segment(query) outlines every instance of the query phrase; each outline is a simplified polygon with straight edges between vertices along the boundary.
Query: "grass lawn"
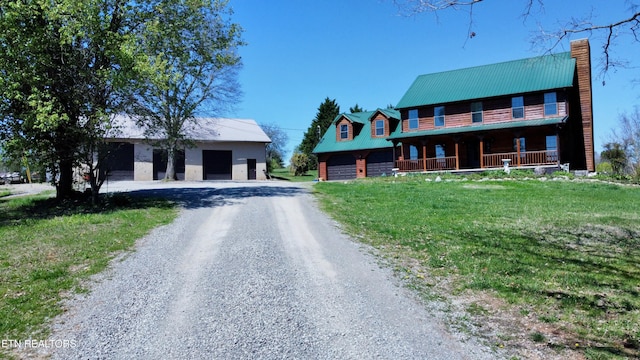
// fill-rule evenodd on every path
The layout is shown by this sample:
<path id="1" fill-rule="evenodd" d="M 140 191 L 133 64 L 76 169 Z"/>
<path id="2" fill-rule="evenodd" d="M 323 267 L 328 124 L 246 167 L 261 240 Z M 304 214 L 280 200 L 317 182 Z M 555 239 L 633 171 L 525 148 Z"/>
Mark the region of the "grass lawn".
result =
<path id="1" fill-rule="evenodd" d="M 45 195 L 0 200 L 0 240 L 2 244 L 0 255 L 0 337 L 5 340 L 47 340 L 47 321 L 62 312 L 60 301 L 65 294 L 83 291 L 82 281 L 104 269 L 112 258 L 121 251 L 131 249 L 136 240 L 157 226 L 170 223 L 178 213 L 172 204 L 163 200 L 139 199 L 132 200 L 122 195 L 113 197 L 101 208 L 97 210 L 80 205 L 58 205 Z M 10 356 L 9 349 L 4 348 L 0 350 L 0 357 Z"/>
<path id="2" fill-rule="evenodd" d="M 347 230 L 362 241 L 373 245 L 401 265 L 428 297 L 443 293 L 446 298 L 485 299 L 470 302 L 465 309 L 474 315 L 485 316 L 495 313 L 515 313 L 521 319 L 541 325 L 528 332 L 529 341 L 561 349 L 573 348 L 591 359 L 628 358 L 639 356 L 640 328 L 640 188 L 589 182 L 527 180 L 523 181 L 427 181 L 423 175 L 414 177 L 369 179 L 347 183 L 318 183 L 314 187 L 325 210 L 346 226 Z M 503 340 L 508 340 L 515 335 L 505 334 Z M 490 304 L 504 304 L 498 310 Z"/>
<path id="3" fill-rule="evenodd" d="M 301 176 L 294 176 L 288 168 L 282 168 L 280 169 L 276 169 L 272 171 L 271 175 L 275 177 L 280 179 L 287 180 L 295 182 L 310 182 L 315 180 L 318 176 L 317 170 L 310 170 L 305 174 Z"/>

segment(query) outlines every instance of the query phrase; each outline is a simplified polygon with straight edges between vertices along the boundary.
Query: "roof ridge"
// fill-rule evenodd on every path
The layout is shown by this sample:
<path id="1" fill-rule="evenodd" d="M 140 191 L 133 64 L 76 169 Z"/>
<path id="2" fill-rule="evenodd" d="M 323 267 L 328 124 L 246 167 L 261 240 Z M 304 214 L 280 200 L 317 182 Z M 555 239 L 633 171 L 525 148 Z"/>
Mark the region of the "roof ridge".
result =
<path id="1" fill-rule="evenodd" d="M 451 72 L 456 72 L 460 71 L 476 69 L 486 67 L 499 66 L 507 64 L 527 61 L 532 60 L 550 58 L 561 56 L 570 55 L 569 51 L 565 52 L 529 57 L 511 60 L 502 61 L 494 63 L 490 63 L 481 65 L 476 65 L 462 68 L 440 71 L 418 75 L 416 79 L 425 76 L 433 75 L 438 74 L 445 74 Z"/>

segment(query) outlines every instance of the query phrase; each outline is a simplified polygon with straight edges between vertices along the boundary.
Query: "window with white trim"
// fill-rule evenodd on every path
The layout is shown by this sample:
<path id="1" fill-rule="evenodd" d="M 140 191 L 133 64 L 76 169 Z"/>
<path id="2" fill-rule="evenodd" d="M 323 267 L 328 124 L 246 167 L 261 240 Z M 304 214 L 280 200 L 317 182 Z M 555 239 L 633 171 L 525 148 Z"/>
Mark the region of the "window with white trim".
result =
<path id="1" fill-rule="evenodd" d="M 520 119 L 524 118 L 524 101 L 523 96 L 519 96 L 515 97 L 512 97 L 512 118 L 515 119 Z"/>
<path id="2" fill-rule="evenodd" d="M 436 106 L 434 109 L 434 126 L 437 127 L 441 127 L 445 126 L 445 107 L 443 106 Z"/>
<path id="3" fill-rule="evenodd" d="M 548 161 L 558 161 L 557 142 L 557 136 L 555 135 L 550 135 L 546 137 L 547 162 Z"/>
<path id="4" fill-rule="evenodd" d="M 544 114 L 545 116 L 556 115 L 558 114 L 557 103 L 557 99 L 556 92 L 550 92 L 544 94 Z"/>
<path id="5" fill-rule="evenodd" d="M 413 109 L 408 111 L 409 123 L 409 130 L 415 130 L 419 128 L 418 110 L 417 109 Z"/>
<path id="6" fill-rule="evenodd" d="M 385 132 L 384 125 L 384 120 L 381 120 L 379 119 L 375 121 L 375 132 L 376 136 L 384 136 Z"/>
<path id="7" fill-rule="evenodd" d="M 348 139 L 349 135 L 348 130 L 348 125 L 344 124 L 341 124 L 340 127 L 340 138 L 341 140 L 345 140 Z"/>
<path id="8" fill-rule="evenodd" d="M 482 123 L 483 121 L 483 109 L 482 102 L 471 102 L 471 107 L 472 123 Z"/>

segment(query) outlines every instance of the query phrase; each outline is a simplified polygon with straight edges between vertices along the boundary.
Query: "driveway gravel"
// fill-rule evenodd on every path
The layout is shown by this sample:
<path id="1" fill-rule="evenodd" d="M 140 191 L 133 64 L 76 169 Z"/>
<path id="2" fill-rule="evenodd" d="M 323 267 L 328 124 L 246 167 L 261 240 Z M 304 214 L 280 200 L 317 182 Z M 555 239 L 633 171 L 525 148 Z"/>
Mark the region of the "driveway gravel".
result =
<path id="1" fill-rule="evenodd" d="M 70 346 L 49 350 L 53 359 L 375 359 L 494 359 L 498 355 L 474 340 L 450 332 L 411 292 L 403 287 L 388 268 L 381 267 L 369 249 L 344 235 L 335 222 L 319 211 L 307 185 L 278 182 L 256 182 L 142 183 L 124 182 L 109 184 L 108 191 L 130 191 L 133 196 L 163 195 L 178 201 L 183 209 L 174 223 L 156 229 L 138 242 L 136 250 L 115 260 L 108 270 L 93 279 L 88 295 L 80 295 L 65 302 L 66 312 L 55 320 L 50 339 L 65 340 Z"/>

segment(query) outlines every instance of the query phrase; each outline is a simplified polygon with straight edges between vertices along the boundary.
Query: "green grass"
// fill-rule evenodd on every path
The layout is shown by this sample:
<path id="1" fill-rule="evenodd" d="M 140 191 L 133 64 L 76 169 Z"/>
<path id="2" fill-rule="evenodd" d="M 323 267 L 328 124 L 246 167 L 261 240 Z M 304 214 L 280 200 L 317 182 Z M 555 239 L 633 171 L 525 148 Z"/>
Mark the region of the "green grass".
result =
<path id="1" fill-rule="evenodd" d="M 296 182 L 310 182 L 316 180 L 318 176 L 318 170 L 310 170 L 302 176 L 294 176 L 288 168 L 282 168 L 280 169 L 276 169 L 271 172 L 271 175 L 276 178 Z"/>
<path id="2" fill-rule="evenodd" d="M 0 189 L 0 198 L 8 196 L 12 194 L 10 190 L 6 189 Z"/>
<path id="3" fill-rule="evenodd" d="M 640 334 L 640 189 L 600 183 L 560 181 L 425 181 L 425 176 L 414 176 L 339 183 L 319 183 L 314 187 L 324 207 L 355 236 L 407 264 L 417 263 L 427 275 L 421 274 L 415 279 L 426 284 L 425 290 L 447 279 L 451 296 L 465 292 L 481 292 L 494 294 L 512 307 L 525 306 L 540 316 L 540 322 L 552 323 L 565 332 L 566 338 L 581 344 L 579 351 L 586 347 L 585 355 L 606 353 L 610 357 L 637 357 Z"/>
<path id="4" fill-rule="evenodd" d="M 110 198 L 101 208 L 94 208 L 75 203 L 58 204 L 51 199 L 41 195 L 4 200 L 0 200 L 0 240 L 2 247 L 0 254 L 0 335 L 4 340 L 46 339 L 48 321 L 62 312 L 60 301 L 66 294 L 84 291 L 82 281 L 103 270 L 114 256 L 123 251 L 131 249 L 136 240 L 157 226 L 170 223 L 178 213 L 172 204 L 165 200 L 142 199 L 133 200 L 121 195 Z M 0 349 L 0 357 L 11 356 L 7 349 Z"/>

